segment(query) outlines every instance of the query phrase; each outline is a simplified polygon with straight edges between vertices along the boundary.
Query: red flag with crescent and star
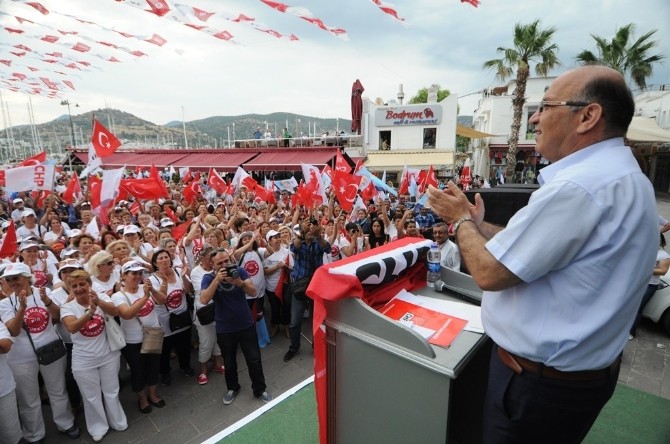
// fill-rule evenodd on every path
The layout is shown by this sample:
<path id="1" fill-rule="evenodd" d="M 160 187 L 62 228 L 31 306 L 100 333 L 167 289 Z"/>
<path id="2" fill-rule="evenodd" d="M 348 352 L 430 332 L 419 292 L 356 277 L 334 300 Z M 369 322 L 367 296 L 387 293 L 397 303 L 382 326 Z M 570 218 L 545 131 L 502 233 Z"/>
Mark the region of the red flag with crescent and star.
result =
<path id="1" fill-rule="evenodd" d="M 89 200 L 90 198 L 91 208 L 95 208 L 100 207 L 101 203 L 101 198 L 102 180 L 96 176 L 89 176 L 88 182 Z"/>
<path id="2" fill-rule="evenodd" d="M 91 141 L 97 154 L 101 158 L 111 156 L 118 148 L 122 143 L 108 130 L 99 122 L 94 118 L 93 131 Z"/>
<path id="3" fill-rule="evenodd" d="M 47 154 L 45 151 L 35 155 L 28 158 L 27 158 L 20 163 L 17 167 L 26 166 L 32 166 L 41 164 L 45 162 L 46 160 Z"/>
<path id="4" fill-rule="evenodd" d="M 350 173 L 351 171 L 351 167 L 342 154 L 338 149 L 336 156 L 335 166 L 335 170 L 342 173 Z"/>
<path id="5" fill-rule="evenodd" d="M 62 199 L 69 204 L 73 204 L 75 200 L 79 200 L 82 196 L 82 190 L 77 174 L 73 173 L 68 184 L 66 189 L 62 195 Z"/>
<path id="6" fill-rule="evenodd" d="M 215 190 L 218 195 L 221 195 L 227 192 L 228 188 L 226 183 L 221 176 L 217 173 L 215 169 L 210 167 L 208 177 L 207 184 L 211 189 Z"/>
<path id="7" fill-rule="evenodd" d="M 352 175 L 335 170 L 333 179 L 332 186 L 336 194 L 337 199 L 342 209 L 347 212 L 350 212 L 354 203 L 362 177 L 357 175 Z"/>

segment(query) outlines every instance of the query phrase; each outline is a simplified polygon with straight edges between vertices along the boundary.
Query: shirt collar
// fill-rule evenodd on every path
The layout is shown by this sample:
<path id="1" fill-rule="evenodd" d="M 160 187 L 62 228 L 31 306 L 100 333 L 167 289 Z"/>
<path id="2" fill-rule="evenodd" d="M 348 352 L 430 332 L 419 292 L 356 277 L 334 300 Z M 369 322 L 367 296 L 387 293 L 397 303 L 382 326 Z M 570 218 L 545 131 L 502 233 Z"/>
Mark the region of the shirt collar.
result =
<path id="1" fill-rule="evenodd" d="M 565 157 L 554 163 L 542 168 L 538 176 L 538 181 L 541 186 L 550 181 L 561 171 L 583 161 L 585 159 L 598 151 L 610 149 L 615 146 L 619 146 L 624 145 L 624 141 L 622 137 L 618 137 L 616 138 L 608 139 L 591 145 L 581 149 Z"/>

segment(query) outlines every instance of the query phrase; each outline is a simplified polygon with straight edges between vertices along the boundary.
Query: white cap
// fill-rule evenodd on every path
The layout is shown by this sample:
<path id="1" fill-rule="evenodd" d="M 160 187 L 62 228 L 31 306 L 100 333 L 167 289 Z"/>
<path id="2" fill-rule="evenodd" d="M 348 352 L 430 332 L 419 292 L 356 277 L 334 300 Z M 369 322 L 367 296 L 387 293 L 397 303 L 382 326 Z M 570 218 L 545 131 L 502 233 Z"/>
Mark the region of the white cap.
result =
<path id="1" fill-rule="evenodd" d="M 122 267 L 122 274 L 124 274 L 131 271 L 143 271 L 146 269 L 145 268 L 140 262 L 136 261 L 129 261 L 125 263 L 124 263 Z"/>
<path id="2" fill-rule="evenodd" d="M 24 218 L 30 216 L 36 216 L 34 210 L 30 209 L 24 209 L 21 214 L 21 218 Z"/>
<path id="3" fill-rule="evenodd" d="M 60 256 L 64 258 L 69 256 L 80 252 L 80 250 L 73 248 L 68 247 L 68 248 L 63 249 L 60 254 Z"/>
<path id="4" fill-rule="evenodd" d="M 274 230 L 270 230 L 266 235 L 266 241 L 270 242 L 269 241 L 271 237 L 281 234 L 278 231 Z"/>
<path id="5" fill-rule="evenodd" d="M 10 276 L 23 275 L 27 277 L 32 276 L 32 272 L 30 268 L 25 264 L 20 262 L 15 262 L 17 263 L 12 263 L 7 266 L 4 270 L 3 275 L 2 273 L 3 279 Z"/>
<path id="6" fill-rule="evenodd" d="M 15 198 L 12 202 L 14 203 L 12 204 L 17 204 L 25 202 L 22 200 L 24 199 L 19 198 Z"/>
<path id="7" fill-rule="evenodd" d="M 68 237 L 73 238 L 78 236 L 82 234 L 82 231 L 79 229 L 73 229 L 69 231 L 68 236 Z"/>
<path id="8" fill-rule="evenodd" d="M 25 241 L 20 244 L 19 251 L 23 251 L 29 248 L 35 247 L 39 248 L 39 243 L 32 241 L 28 240 L 30 241 Z"/>
<path id="9" fill-rule="evenodd" d="M 3 222 L 2 223 L 1 228 L 4 229 L 8 227 L 11 223 L 12 222 L 8 220 Z"/>
<path id="10" fill-rule="evenodd" d="M 69 259 L 71 260 L 62 261 L 58 269 L 59 275 L 62 270 L 64 270 L 69 268 L 80 269 L 84 269 L 83 265 L 77 260 L 75 259 Z"/>
<path id="11" fill-rule="evenodd" d="M 174 221 L 168 217 L 164 218 L 163 217 L 160 221 L 160 224 L 161 228 L 162 228 L 175 225 Z"/>
<path id="12" fill-rule="evenodd" d="M 140 233 L 140 229 L 138 226 L 134 225 L 130 224 L 132 225 L 127 225 L 124 227 L 123 234 L 124 236 L 130 234 L 138 234 Z"/>

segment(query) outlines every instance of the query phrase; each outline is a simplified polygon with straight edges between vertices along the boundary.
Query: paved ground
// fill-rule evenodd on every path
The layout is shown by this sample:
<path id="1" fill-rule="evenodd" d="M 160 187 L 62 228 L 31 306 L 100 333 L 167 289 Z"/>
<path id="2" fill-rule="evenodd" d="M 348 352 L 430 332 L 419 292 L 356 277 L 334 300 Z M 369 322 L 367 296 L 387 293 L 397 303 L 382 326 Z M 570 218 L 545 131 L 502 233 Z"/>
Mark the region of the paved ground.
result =
<path id="1" fill-rule="evenodd" d="M 222 397 L 226 389 L 223 375 L 211 373 L 208 385 L 199 386 L 194 378 L 186 378 L 176 371 L 173 372 L 173 383 L 171 387 L 161 387 L 159 393 L 167 402 L 165 409 L 155 409 L 149 416 L 138 412 L 136 398 L 127 383 L 123 388 L 120 396 L 130 424 L 126 432 L 109 431 L 104 443 L 199 443 L 229 426 L 261 406 L 262 402 L 252 397 L 249 379 L 241 353 L 238 359 L 242 389 L 235 402 L 229 406 L 222 405 Z M 620 382 L 636 389 L 670 399 L 670 339 L 659 326 L 644 318 L 638 329 L 638 336 L 628 344 L 624 352 L 622 367 L 619 378 Z M 301 353 L 288 363 L 284 363 L 282 358 L 288 347 L 289 341 L 282 335 L 277 335 L 269 346 L 262 350 L 263 365 L 269 392 L 276 397 L 313 374 L 313 356 L 309 342 L 303 339 Z M 84 416 L 80 415 L 77 421 L 82 430 L 82 439 L 73 442 L 57 433 L 50 417 L 50 407 L 44 407 L 48 442 L 72 442 L 88 443 L 93 442 L 85 431 Z M 670 194 L 659 194 L 657 198 L 659 213 L 670 220 Z M 311 338 L 311 320 L 305 320 L 302 330 Z M 197 355 L 194 350 L 192 357 L 193 368 L 197 368 Z"/>

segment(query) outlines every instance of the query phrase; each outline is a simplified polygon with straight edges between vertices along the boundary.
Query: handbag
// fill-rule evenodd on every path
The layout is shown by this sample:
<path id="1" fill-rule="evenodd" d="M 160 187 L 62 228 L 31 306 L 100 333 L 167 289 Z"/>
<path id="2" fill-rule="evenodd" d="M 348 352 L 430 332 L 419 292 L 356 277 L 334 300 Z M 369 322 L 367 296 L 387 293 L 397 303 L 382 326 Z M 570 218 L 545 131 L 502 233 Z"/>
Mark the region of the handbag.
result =
<path id="1" fill-rule="evenodd" d="M 64 343 L 60 337 L 57 339 L 39 348 L 35 348 L 35 346 L 29 331 L 24 322 L 23 327 L 27 334 L 32 347 L 37 357 L 38 363 L 41 365 L 48 365 L 66 356 L 67 350 Z"/>
<path id="2" fill-rule="evenodd" d="M 201 325 L 203 326 L 211 324 L 215 319 L 215 307 L 213 303 L 201 307 L 196 311 L 196 315 Z"/>
<path id="3" fill-rule="evenodd" d="M 307 288 L 311 280 L 311 276 L 307 276 L 296 280 L 290 283 L 289 288 L 291 292 L 298 301 L 303 301 L 307 298 L 306 293 Z"/>
<path id="4" fill-rule="evenodd" d="M 175 331 L 189 326 L 193 323 L 191 316 L 190 311 L 187 309 L 180 313 L 170 312 L 169 319 L 169 327 L 171 331 Z"/>
<path id="5" fill-rule="evenodd" d="M 143 337 L 140 350 L 140 354 L 161 354 L 164 335 L 164 330 L 160 327 L 152 327 L 144 326 L 137 316 L 136 319 L 142 328 L 143 332 Z M 128 302 L 129 306 L 132 305 L 127 295 L 124 291 L 120 291 L 125 297 Z"/>
<path id="6" fill-rule="evenodd" d="M 160 327 L 152 327 L 142 326 L 143 330 L 143 339 L 141 345 L 140 354 L 161 354 L 164 336 L 164 330 Z M 138 322 L 142 323 L 138 319 Z"/>
<path id="7" fill-rule="evenodd" d="M 106 336 L 109 347 L 111 351 L 116 351 L 120 350 L 126 346 L 125 335 L 120 325 L 111 317 L 106 315 L 105 318 L 105 328 Z"/>

